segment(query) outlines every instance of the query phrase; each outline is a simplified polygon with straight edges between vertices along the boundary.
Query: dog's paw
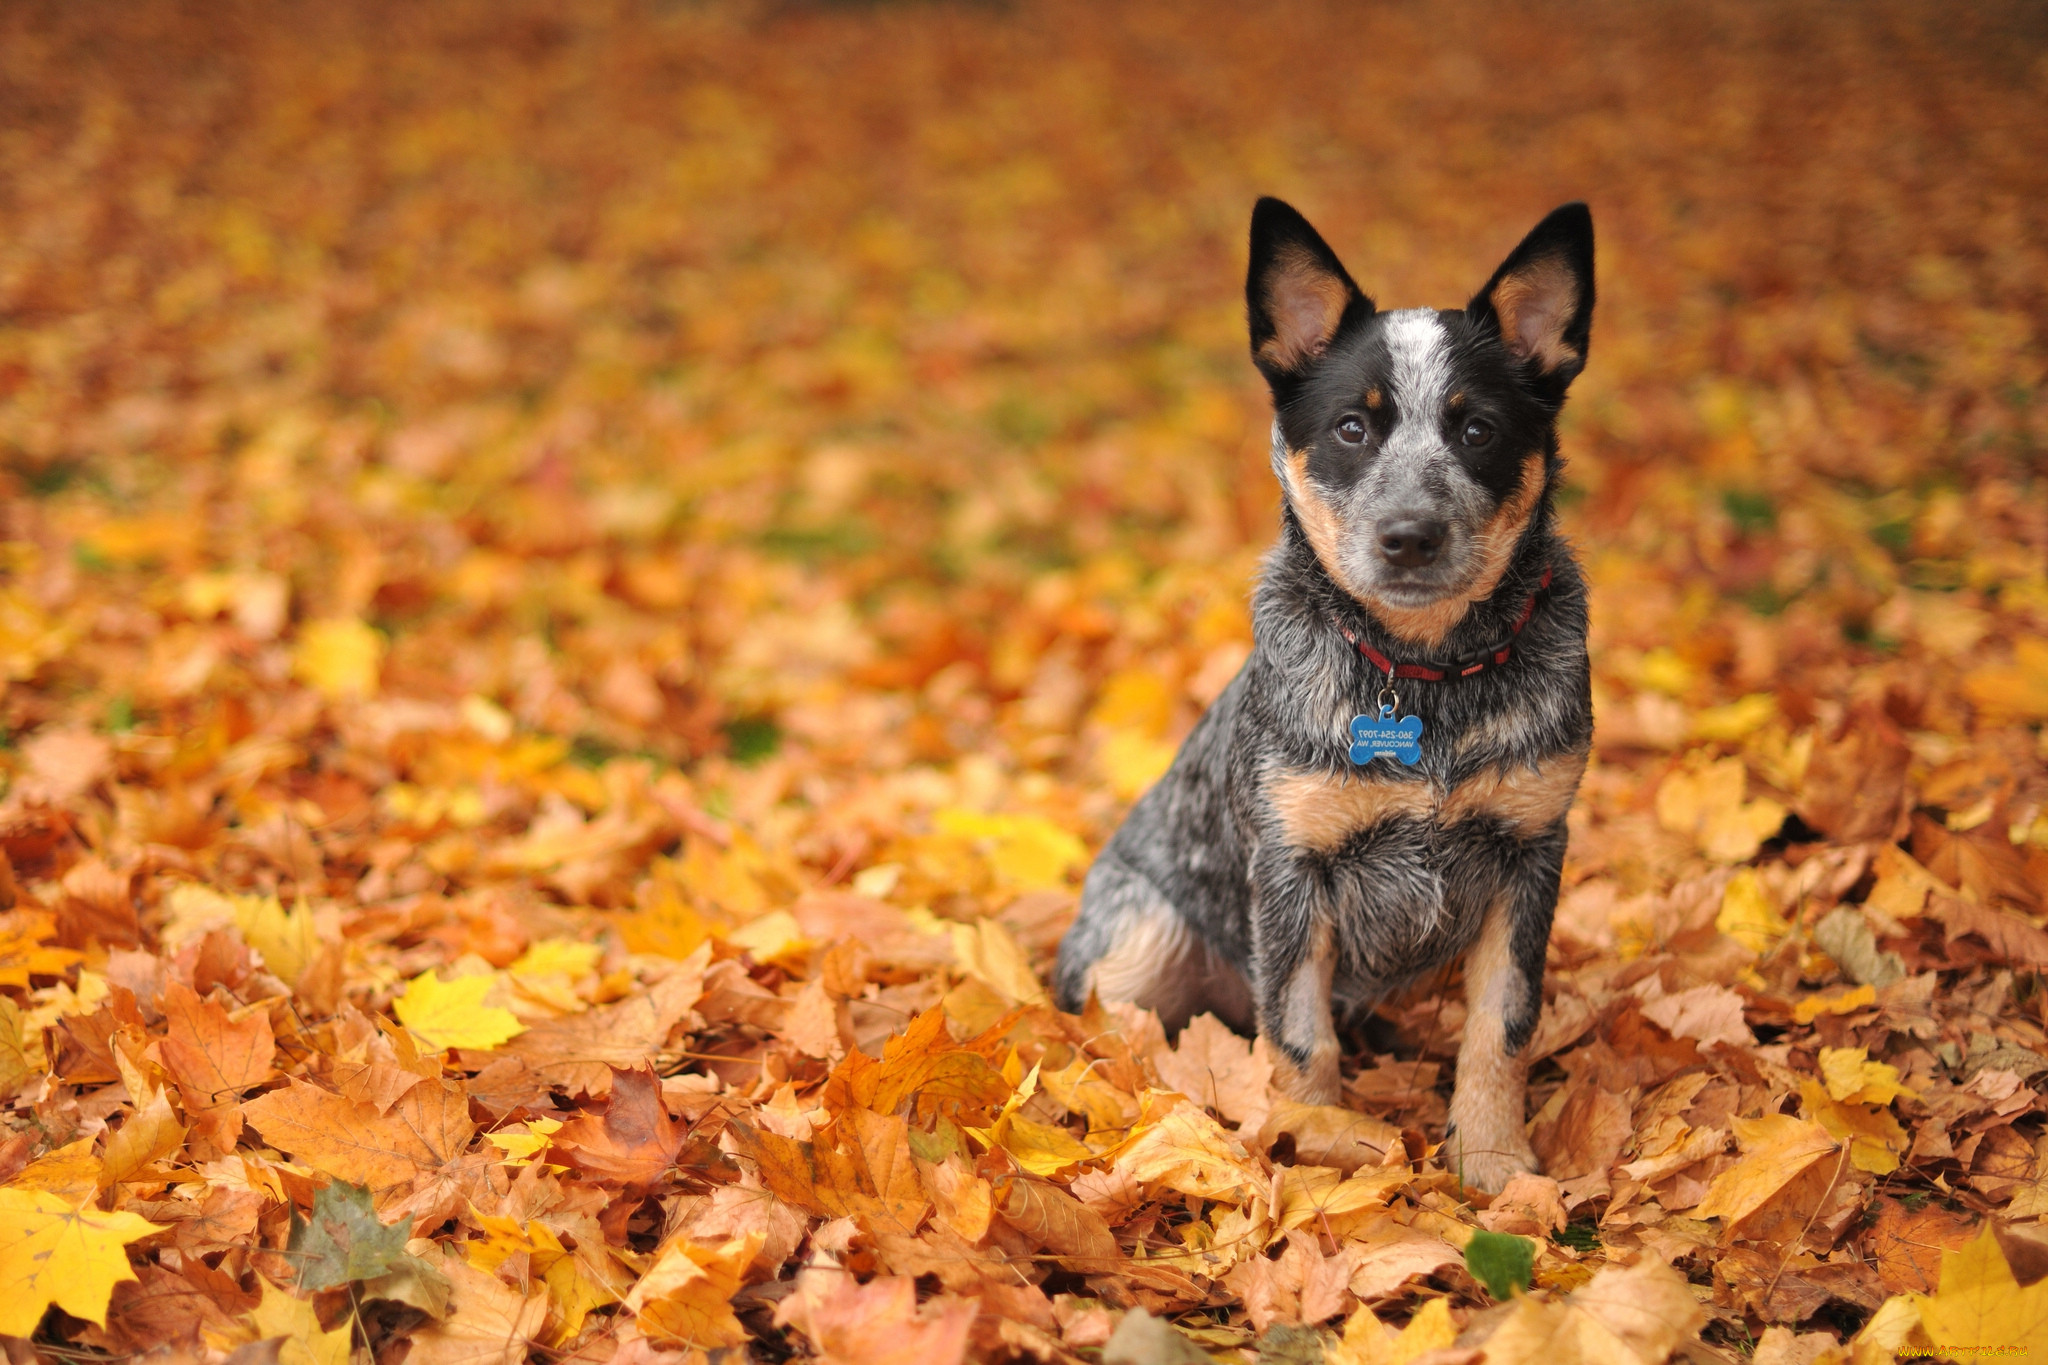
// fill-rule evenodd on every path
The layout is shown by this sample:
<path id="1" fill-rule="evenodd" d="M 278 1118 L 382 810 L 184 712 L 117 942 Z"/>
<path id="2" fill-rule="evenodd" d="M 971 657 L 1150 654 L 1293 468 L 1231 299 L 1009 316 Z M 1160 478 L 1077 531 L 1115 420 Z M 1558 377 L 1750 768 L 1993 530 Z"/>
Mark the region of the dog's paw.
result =
<path id="1" fill-rule="evenodd" d="M 1340 1102 L 1342 1090 L 1337 1051 L 1333 1045 L 1312 1050 L 1306 1066 L 1296 1066 L 1282 1049 L 1274 1048 L 1274 1084 L 1286 1096 L 1297 1103 L 1315 1105 L 1335 1105 Z"/>
<path id="2" fill-rule="evenodd" d="M 1518 1174 L 1541 1174 L 1541 1162 L 1525 1143 L 1506 1150 L 1470 1150 L 1460 1142 L 1460 1135 L 1453 1133 L 1445 1145 L 1444 1157 L 1465 1186 L 1491 1193 L 1498 1193 Z"/>

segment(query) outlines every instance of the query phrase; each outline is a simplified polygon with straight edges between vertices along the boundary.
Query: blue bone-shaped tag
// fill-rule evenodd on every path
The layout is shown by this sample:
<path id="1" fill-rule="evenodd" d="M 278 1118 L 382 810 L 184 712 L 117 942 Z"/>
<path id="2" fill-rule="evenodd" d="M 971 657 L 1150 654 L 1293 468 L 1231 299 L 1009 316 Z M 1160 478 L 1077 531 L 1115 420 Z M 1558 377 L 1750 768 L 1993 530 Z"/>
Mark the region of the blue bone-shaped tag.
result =
<path id="1" fill-rule="evenodd" d="M 1420 716 L 1410 715 L 1395 721 L 1392 706 L 1382 706 L 1379 717 L 1360 715 L 1353 718 L 1349 726 L 1352 742 L 1348 757 L 1355 764 L 1365 764 L 1378 757 L 1391 756 L 1408 766 L 1419 762 L 1421 756 L 1420 741 L 1424 726 Z"/>

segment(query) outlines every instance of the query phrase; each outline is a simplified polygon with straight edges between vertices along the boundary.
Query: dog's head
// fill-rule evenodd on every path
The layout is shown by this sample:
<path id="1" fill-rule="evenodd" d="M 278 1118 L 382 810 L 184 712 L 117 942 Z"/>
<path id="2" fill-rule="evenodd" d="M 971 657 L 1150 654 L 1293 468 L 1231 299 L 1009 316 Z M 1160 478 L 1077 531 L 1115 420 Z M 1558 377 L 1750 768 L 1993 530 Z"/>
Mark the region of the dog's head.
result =
<path id="1" fill-rule="evenodd" d="M 1586 362 L 1594 296 L 1592 223 L 1584 204 L 1565 205 L 1544 218 L 1462 310 L 1378 311 L 1309 223 L 1290 206 L 1269 197 L 1253 213 L 1247 295 L 1252 355 L 1272 390 L 1276 415 L 1275 467 L 1294 515 L 1328 575 L 1398 636 L 1438 644 L 1475 601 L 1490 597 L 1548 489 L 1556 467 L 1555 422 L 1568 386 Z"/>

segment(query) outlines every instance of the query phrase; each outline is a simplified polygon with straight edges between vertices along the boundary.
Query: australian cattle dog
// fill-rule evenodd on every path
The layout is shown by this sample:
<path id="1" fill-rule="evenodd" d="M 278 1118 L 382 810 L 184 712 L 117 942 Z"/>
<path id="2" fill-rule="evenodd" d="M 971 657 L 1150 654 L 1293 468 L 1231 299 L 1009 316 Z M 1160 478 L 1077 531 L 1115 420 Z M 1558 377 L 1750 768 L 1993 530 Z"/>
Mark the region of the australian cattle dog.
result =
<path id="1" fill-rule="evenodd" d="M 1241 671 L 1193 729 L 1167 774 L 1136 805 L 1088 873 L 1079 916 L 1061 945 L 1056 984 L 1064 1008 L 1080 1008 L 1089 993 L 1154 1009 L 1170 1030 L 1204 1010 L 1268 1040 L 1285 1091 L 1305 1102 L 1334 1103 L 1340 1092 L 1337 1016 L 1353 1016 L 1463 955 L 1467 1013 L 1457 1062 L 1446 1156 L 1468 1184 L 1496 1191 L 1517 1171 L 1538 1169 L 1525 1135 L 1525 1048 L 1539 1016 L 1547 944 L 1567 841 L 1566 817 L 1587 760 L 1592 730 L 1585 583 L 1552 513 L 1562 467 L 1555 426 L 1569 385 L 1586 363 L 1594 298 L 1592 222 L 1584 204 L 1561 206 L 1536 226 L 1463 309 L 1379 310 L 1300 213 L 1269 197 L 1253 210 L 1247 292 L 1251 354 L 1272 395 L 1271 465 L 1283 492 L 1282 528 L 1253 596 L 1254 649 Z"/>

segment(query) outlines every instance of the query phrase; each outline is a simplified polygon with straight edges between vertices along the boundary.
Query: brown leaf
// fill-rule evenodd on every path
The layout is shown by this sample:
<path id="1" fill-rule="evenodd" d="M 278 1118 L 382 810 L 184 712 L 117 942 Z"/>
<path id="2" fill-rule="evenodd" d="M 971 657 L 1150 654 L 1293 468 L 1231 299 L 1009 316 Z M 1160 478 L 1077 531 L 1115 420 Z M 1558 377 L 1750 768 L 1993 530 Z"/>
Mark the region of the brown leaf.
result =
<path id="1" fill-rule="evenodd" d="M 650 1066 L 632 1070 L 612 1069 L 609 1094 L 601 1109 L 589 1108 L 564 1124 L 555 1136 L 550 1149 L 556 1161 L 600 1179 L 629 1187 L 647 1188 L 659 1183 L 672 1166 L 683 1144 L 684 1132 L 669 1115 L 662 1098 L 660 1081 Z"/>
<path id="2" fill-rule="evenodd" d="M 1934 1294 L 1939 1285 L 1942 1250 L 1960 1250 L 1977 1236 L 1979 1220 L 1928 1202 L 1915 1212 L 1897 1199 L 1882 1197 L 1876 1200 L 1877 1218 L 1864 1239 L 1885 1292 Z"/>
<path id="3" fill-rule="evenodd" d="M 908 1278 L 883 1276 L 863 1286 L 840 1273 L 808 1272 L 799 1279 L 798 1288 L 777 1310 L 777 1322 L 794 1325 L 809 1339 L 820 1360 L 833 1365 L 962 1365 L 976 1311 L 971 1303 L 932 1304 L 920 1313 L 914 1282 Z"/>
<path id="4" fill-rule="evenodd" d="M 245 1118 L 272 1144 L 312 1167 L 338 1178 L 367 1186 L 381 1199 L 409 1185 L 423 1171 L 432 1171 L 458 1163 L 474 1131 L 462 1087 L 445 1082 L 425 1083 L 409 1091 L 387 1114 L 293 1078 L 284 1089 L 272 1091 L 242 1106 Z"/>
<path id="5" fill-rule="evenodd" d="M 273 1074 L 274 1039 L 268 1015 L 255 1009 L 237 1023 L 217 1001 L 201 998 L 181 983 L 173 981 L 161 995 L 167 1030 L 160 1048 L 167 1069 L 179 1083 L 188 1112 L 233 1106 L 241 1091 L 267 1081 Z M 229 1132 L 224 1145 L 231 1148 L 234 1134 Z"/>
<path id="6" fill-rule="evenodd" d="M 538 1021 L 488 1055 L 495 1059 L 515 1059 L 526 1064 L 542 1087 L 600 1099 L 608 1093 L 615 1074 L 642 1066 L 664 1047 L 673 1028 L 686 1017 L 703 992 L 702 963 L 683 964 L 645 991 L 613 1004 L 556 1019 Z"/>

